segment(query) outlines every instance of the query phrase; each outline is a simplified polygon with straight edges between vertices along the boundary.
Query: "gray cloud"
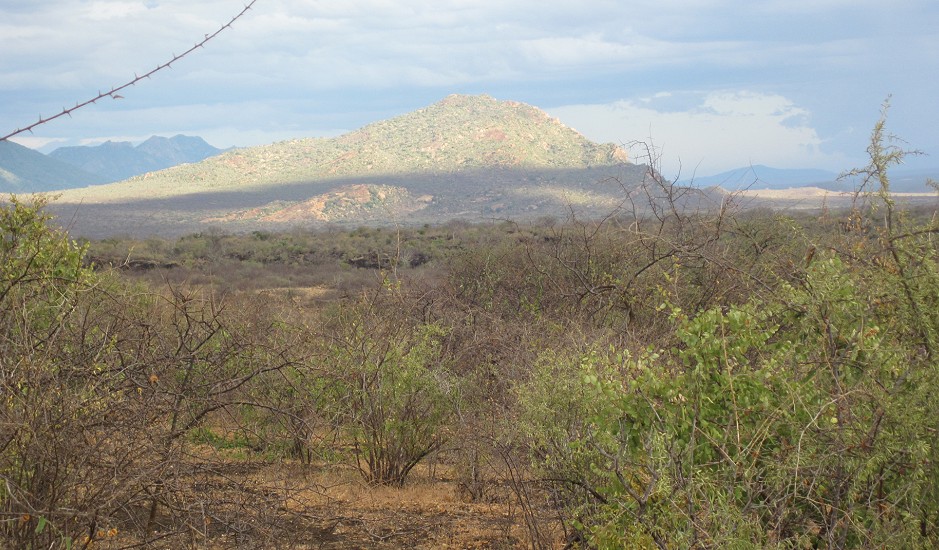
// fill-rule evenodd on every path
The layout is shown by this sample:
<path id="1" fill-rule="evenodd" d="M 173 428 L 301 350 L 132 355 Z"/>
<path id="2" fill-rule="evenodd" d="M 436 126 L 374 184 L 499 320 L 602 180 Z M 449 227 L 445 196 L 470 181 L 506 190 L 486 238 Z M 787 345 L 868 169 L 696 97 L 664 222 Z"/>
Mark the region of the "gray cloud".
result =
<path id="1" fill-rule="evenodd" d="M 783 98 L 806 113 L 804 122 L 827 148 L 863 148 L 863 132 L 852 133 L 851 128 L 866 127 L 886 93 L 895 93 L 896 131 L 924 149 L 939 142 L 933 97 L 936 90 L 939 8 L 930 0 L 899 0 L 889 3 L 866 0 L 819 0 L 815 2 L 714 0 L 599 0 L 586 5 L 579 1 L 489 0 L 259 0 L 246 17 L 194 55 L 124 94 L 125 100 L 100 103 L 70 121 L 59 121 L 37 130 L 33 143 L 54 140 L 58 143 L 183 131 L 215 136 L 218 145 L 251 144 L 299 135 L 324 135 L 410 110 L 453 92 L 485 92 L 542 106 L 634 104 L 655 93 L 751 93 Z M 146 71 L 192 45 L 243 7 L 243 0 L 50 0 L 42 2 L 13 1 L 0 4 L 0 29 L 6 54 L 0 58 L 0 120 L 13 129 Z M 822 163 L 831 157 L 808 155 L 805 159 Z M 911 101 L 909 116 L 899 103 Z"/>

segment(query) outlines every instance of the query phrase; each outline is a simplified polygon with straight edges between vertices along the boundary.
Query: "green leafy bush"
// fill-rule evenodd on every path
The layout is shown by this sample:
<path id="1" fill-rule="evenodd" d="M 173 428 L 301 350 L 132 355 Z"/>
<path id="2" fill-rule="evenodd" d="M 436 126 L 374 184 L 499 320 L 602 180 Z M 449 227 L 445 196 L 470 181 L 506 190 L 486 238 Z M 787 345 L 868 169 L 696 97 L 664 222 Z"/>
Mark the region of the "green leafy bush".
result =
<path id="1" fill-rule="evenodd" d="M 410 324 L 406 317 L 394 318 L 393 312 L 404 313 L 392 303 L 367 300 L 339 314 L 339 325 L 335 343 L 329 346 L 327 356 L 332 363 L 327 375 L 332 381 L 328 386 L 328 416 L 337 419 L 340 428 L 351 443 L 358 469 L 369 483 L 402 485 L 413 468 L 422 460 L 442 447 L 447 440 L 447 427 L 458 400 L 458 384 L 441 352 L 441 340 L 446 334 L 441 328 L 432 324 Z"/>
<path id="2" fill-rule="evenodd" d="M 671 293 L 685 288 L 669 284 L 660 308 L 672 319 L 674 348 L 650 349 L 635 357 L 611 349 L 544 360 L 518 391 L 522 431 L 539 475 L 561 487 L 569 520 L 589 545 L 606 548 L 629 546 L 688 547 L 934 547 L 939 544 L 937 482 L 935 395 L 939 392 L 939 373 L 934 356 L 939 325 L 939 255 L 932 240 L 936 226 L 911 226 L 893 205 L 885 169 L 900 157 L 880 143 L 882 125 L 878 125 L 871 148 L 872 164 L 865 172 L 876 178 L 880 191 L 868 198 L 884 212 L 880 229 L 849 222 L 843 235 L 828 237 L 826 251 L 811 247 L 804 266 L 787 282 L 742 304 L 685 312 L 673 304 Z M 671 284 L 681 270 L 664 278 Z M 856 211 L 849 219 L 862 220 Z"/>

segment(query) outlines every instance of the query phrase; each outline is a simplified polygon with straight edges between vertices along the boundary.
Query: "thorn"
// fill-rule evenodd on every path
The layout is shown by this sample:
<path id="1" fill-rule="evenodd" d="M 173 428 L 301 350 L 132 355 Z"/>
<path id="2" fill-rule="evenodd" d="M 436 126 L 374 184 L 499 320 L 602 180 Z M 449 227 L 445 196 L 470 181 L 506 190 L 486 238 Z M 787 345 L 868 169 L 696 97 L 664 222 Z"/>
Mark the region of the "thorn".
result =
<path id="1" fill-rule="evenodd" d="M 116 100 L 120 99 L 124 99 L 124 96 L 123 96 L 119 94 L 113 94 L 112 92 L 111 97 Z"/>

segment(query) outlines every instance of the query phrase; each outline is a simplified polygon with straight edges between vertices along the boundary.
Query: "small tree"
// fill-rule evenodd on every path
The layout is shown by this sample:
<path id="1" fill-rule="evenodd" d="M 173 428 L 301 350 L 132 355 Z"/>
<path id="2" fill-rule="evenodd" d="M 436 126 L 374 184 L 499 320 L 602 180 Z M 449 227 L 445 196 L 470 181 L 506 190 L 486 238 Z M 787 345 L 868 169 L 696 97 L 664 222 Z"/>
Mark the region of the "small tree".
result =
<path id="1" fill-rule="evenodd" d="M 442 355 L 441 340 L 446 334 L 441 328 L 431 324 L 414 324 L 402 308 L 394 307 L 399 295 L 387 301 L 381 299 L 383 292 L 394 294 L 393 290 L 383 290 L 346 309 L 344 305 L 338 315 L 338 332 L 327 347 L 327 360 L 331 362 L 330 416 L 336 418 L 342 431 L 351 442 L 358 469 L 367 481 L 375 484 L 402 485 L 415 465 L 442 447 L 447 440 L 447 425 L 457 404 L 458 386 Z"/>

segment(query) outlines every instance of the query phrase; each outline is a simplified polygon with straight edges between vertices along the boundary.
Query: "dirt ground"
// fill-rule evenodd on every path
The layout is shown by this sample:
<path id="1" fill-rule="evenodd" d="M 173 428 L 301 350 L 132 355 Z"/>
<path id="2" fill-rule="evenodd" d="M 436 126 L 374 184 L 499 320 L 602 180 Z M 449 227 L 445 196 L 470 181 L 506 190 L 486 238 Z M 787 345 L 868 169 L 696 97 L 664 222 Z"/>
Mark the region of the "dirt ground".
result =
<path id="1" fill-rule="evenodd" d="M 234 548 L 281 549 L 498 549 L 563 547 L 564 536 L 555 511 L 528 486 L 524 490 L 535 496 L 521 503 L 510 481 L 494 478 L 487 482 L 481 498 L 472 499 L 453 477 L 453 468 L 439 461 L 416 467 L 403 487 L 369 486 L 353 467 L 333 464 L 305 465 L 284 461 L 264 462 L 219 451 L 201 449 L 190 465 L 191 469 L 175 479 L 177 500 L 172 511 L 161 505 L 149 536 L 145 541 L 125 530 L 119 537 L 102 537 L 90 546 L 96 548 L 178 548 L 223 549 Z M 168 527 L 177 524 L 182 516 L 190 526 L 184 530 Z M 142 507 L 137 517 L 145 515 Z"/>

